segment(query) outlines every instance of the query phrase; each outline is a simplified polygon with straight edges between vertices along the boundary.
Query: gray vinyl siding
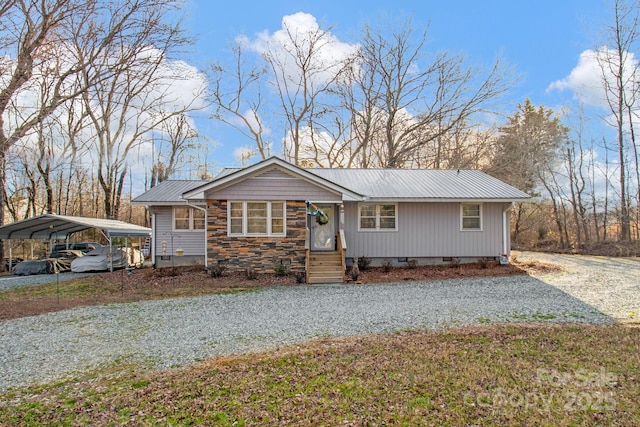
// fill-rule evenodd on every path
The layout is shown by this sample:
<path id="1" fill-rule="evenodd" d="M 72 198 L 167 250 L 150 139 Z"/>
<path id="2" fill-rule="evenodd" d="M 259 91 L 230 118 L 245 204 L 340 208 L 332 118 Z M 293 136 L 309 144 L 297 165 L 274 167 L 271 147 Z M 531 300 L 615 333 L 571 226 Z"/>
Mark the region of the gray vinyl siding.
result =
<path id="1" fill-rule="evenodd" d="M 152 212 L 156 214 L 155 231 L 155 253 L 158 258 L 162 255 L 162 242 L 166 240 L 167 255 L 171 255 L 175 254 L 175 249 L 182 248 L 185 256 L 196 255 L 202 255 L 204 258 L 205 250 L 205 230 L 199 231 L 173 231 L 173 212 L 172 207 L 154 207 Z M 173 234 L 173 248 L 171 247 L 172 241 Z"/>
<path id="2" fill-rule="evenodd" d="M 248 178 L 240 182 L 228 186 L 219 190 L 207 193 L 207 199 L 224 200 L 300 200 L 317 202 L 326 201 L 338 201 L 342 200 L 342 195 L 337 193 L 332 192 L 324 188 L 300 178 L 285 173 L 277 170 L 272 170 L 256 176 Z"/>
<path id="3" fill-rule="evenodd" d="M 347 257 L 364 256 L 373 258 L 418 257 L 496 257 L 502 253 L 502 210 L 509 205 L 504 203 L 484 203 L 482 209 L 483 231 L 460 231 L 460 203 L 398 203 L 397 216 L 397 231 L 358 231 L 358 202 L 345 203 L 345 235 L 347 246 Z"/>

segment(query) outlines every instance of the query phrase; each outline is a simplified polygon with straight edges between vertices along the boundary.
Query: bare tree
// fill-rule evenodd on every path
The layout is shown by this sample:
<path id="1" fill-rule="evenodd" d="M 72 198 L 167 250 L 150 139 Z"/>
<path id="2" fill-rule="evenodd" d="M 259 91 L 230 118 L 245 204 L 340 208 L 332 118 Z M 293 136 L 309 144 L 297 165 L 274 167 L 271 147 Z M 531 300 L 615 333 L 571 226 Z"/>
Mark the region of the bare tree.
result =
<path id="1" fill-rule="evenodd" d="M 494 146 L 497 138 L 497 128 L 478 124 L 473 127 L 464 121 L 459 123 L 448 132 L 439 136 L 433 144 L 426 145 L 417 150 L 408 160 L 408 164 L 413 167 L 435 169 L 484 169 L 488 168 L 493 154 L 495 150 Z"/>
<path id="2" fill-rule="evenodd" d="M 122 38 L 121 44 L 115 44 L 104 50 L 103 54 L 93 60 L 92 66 L 82 71 L 82 82 L 90 89 L 83 92 L 82 97 L 92 125 L 95 144 L 93 151 L 97 165 L 97 179 L 104 196 L 103 202 L 105 215 L 110 218 L 118 218 L 119 211 L 125 180 L 129 172 L 129 156 L 134 148 L 147 141 L 143 137 L 164 122 L 199 107 L 197 102 L 205 86 L 196 88 L 195 92 L 181 99 L 182 94 L 172 92 L 176 81 L 187 79 L 183 73 L 193 73 L 190 69 L 172 67 L 168 60 L 173 52 L 188 42 L 178 23 L 166 23 L 164 17 L 175 5 L 167 0 L 128 3 L 129 8 L 114 7 L 109 14 L 110 20 L 126 23 L 119 34 Z M 102 74 L 108 69 L 113 78 L 92 83 L 95 74 Z M 82 46 L 77 46 L 78 51 L 82 51 Z"/>
<path id="3" fill-rule="evenodd" d="M 324 119 L 330 110 L 329 101 L 323 98 L 331 98 L 330 89 L 336 84 L 344 67 L 344 61 L 349 59 L 349 55 L 329 57 L 323 53 L 335 42 L 330 33 L 330 28 L 325 30 L 318 27 L 302 31 L 285 21 L 283 27 L 286 40 L 275 43 L 270 43 L 260 52 L 267 63 L 286 123 L 285 128 L 285 154 L 293 163 L 298 164 L 301 159 L 301 152 L 305 143 L 304 138 L 309 138 L 309 144 L 313 146 L 318 144 L 316 130 L 318 122 Z"/>
<path id="4" fill-rule="evenodd" d="M 169 178 L 178 168 L 184 164 L 186 154 L 190 151 L 196 149 L 196 141 L 199 136 L 186 115 L 182 114 L 173 117 L 165 121 L 160 124 L 158 133 L 154 132 L 152 144 L 152 158 L 153 162 L 151 174 L 150 186 L 152 187 Z"/>
<path id="5" fill-rule="evenodd" d="M 55 113 L 45 119 L 34 128 L 34 134 L 32 143 L 33 151 L 37 157 L 34 163 L 43 185 L 45 193 L 45 212 L 62 214 L 67 210 L 62 208 L 68 197 L 61 197 L 62 188 L 66 188 L 67 196 L 72 188 L 69 182 L 74 173 L 73 169 L 80 170 L 83 166 L 79 159 L 79 150 L 86 150 L 86 142 L 83 138 L 82 133 L 87 124 L 86 119 L 86 111 L 82 109 L 82 102 L 72 99 L 61 105 Z M 55 191 L 55 175 L 58 175 L 58 182 L 62 176 L 66 177 L 66 183 L 58 184 L 58 192 Z M 64 172 L 69 169 L 68 173 Z"/>
<path id="6" fill-rule="evenodd" d="M 11 147 L 54 111 L 58 106 L 79 93 L 79 89 L 71 84 L 78 70 L 87 64 L 68 61 L 51 83 L 50 96 L 34 109 L 20 104 L 19 96 L 29 89 L 30 82 L 43 76 L 50 63 L 55 63 L 63 56 L 55 48 L 60 45 L 65 45 L 72 31 L 80 32 L 88 30 L 86 26 L 71 28 L 71 21 L 75 18 L 80 19 L 96 12 L 95 2 L 89 1 L 63 0 L 54 1 L 48 0 L 37 1 L 9 0 L 0 7 L 0 52 L 3 56 L 0 62 L 0 188 L 0 206 L 5 207 L 7 177 L 5 172 L 7 167 L 7 155 Z M 0 226 L 5 222 L 4 209 L 0 209 Z M 0 241 L 0 258 L 3 258 L 3 245 Z M 8 118 L 10 111 L 21 113 Z"/>
<path id="7" fill-rule="evenodd" d="M 68 100 L 81 96 L 92 86 L 114 79 L 118 63 L 105 63 L 104 58 L 111 57 L 124 58 L 133 41 L 140 38 L 138 31 L 144 28 L 155 30 L 145 34 L 147 46 L 163 46 L 162 41 L 169 39 L 174 46 L 178 45 L 179 33 L 176 25 L 165 25 L 178 2 L 171 0 L 116 0 L 112 1 L 96 0 L 9 0 L 0 7 L 0 99 L 0 187 L 6 188 L 6 160 L 9 149 L 28 134 Z M 37 81 L 46 81 L 48 86 L 47 96 L 36 105 L 23 103 L 25 99 L 31 101 L 32 97 L 23 95 L 35 89 Z M 5 206 L 6 190 L 0 192 L 0 206 Z M 0 208 L 0 225 L 4 223 L 4 210 Z M 0 244 L 0 258 L 4 254 Z"/>
<path id="8" fill-rule="evenodd" d="M 409 21 L 391 34 L 365 26 L 362 42 L 361 75 L 365 80 L 357 86 L 363 87 L 371 81 L 378 92 L 375 96 L 366 96 L 370 101 L 375 102 L 376 116 L 382 118 L 382 141 L 378 141 L 380 167 L 402 167 L 420 149 L 431 144 L 437 144 L 438 139 L 465 123 L 471 123 L 470 118 L 476 113 L 503 94 L 511 87 L 515 80 L 513 72 L 502 64 L 498 58 L 487 73 L 464 65 L 464 57 L 442 53 L 431 56 L 426 53 L 427 31 L 417 35 Z M 372 128 L 373 132 L 379 135 L 378 129 Z"/>
<path id="9" fill-rule="evenodd" d="M 564 145 L 558 154 L 558 158 L 562 162 L 563 167 L 554 172 L 567 178 L 569 192 L 567 202 L 570 206 L 573 222 L 573 229 L 578 247 L 591 243 L 592 235 L 597 235 L 597 229 L 593 234 L 589 224 L 592 218 L 588 213 L 593 209 L 590 205 L 595 197 L 594 182 L 591 178 L 592 174 L 591 169 L 594 165 L 593 143 L 587 145 L 584 140 L 586 122 L 586 118 L 581 108 L 576 115 L 577 123 L 568 128 L 566 141 Z"/>
<path id="10" fill-rule="evenodd" d="M 586 181 L 583 173 L 584 169 L 584 152 L 581 138 L 579 135 L 577 141 L 571 141 L 567 142 L 564 152 L 565 158 L 565 166 L 569 183 L 570 197 L 569 202 L 571 206 L 573 215 L 577 243 L 578 247 L 582 247 L 583 243 L 590 241 L 590 237 L 587 222 L 587 218 L 586 214 L 588 208 L 585 204 L 584 195 L 586 188 Z"/>
<path id="11" fill-rule="evenodd" d="M 605 98 L 613 119 L 613 125 L 617 131 L 616 148 L 619 163 L 620 229 L 620 240 L 627 241 L 631 240 L 630 215 L 629 184 L 628 170 L 630 166 L 628 158 L 630 148 L 637 158 L 637 148 L 635 144 L 635 135 L 632 119 L 636 101 L 635 97 L 640 80 L 638 73 L 637 66 L 631 58 L 639 36 L 638 27 L 639 7 L 637 3 L 624 0 L 613 0 L 613 21 L 604 27 L 607 44 L 611 44 L 612 48 L 605 47 L 598 49 L 596 57 L 600 68 Z M 636 184 L 640 186 L 640 174 L 636 160 Z M 631 141 L 626 141 L 627 134 L 631 136 Z"/>
<path id="12" fill-rule="evenodd" d="M 266 130 L 263 122 L 262 111 L 264 107 L 262 95 L 262 82 L 267 72 L 264 65 L 248 65 L 246 41 L 239 39 L 231 47 L 234 62 L 228 67 L 219 63 L 213 64 L 211 68 L 212 74 L 212 102 L 216 109 L 212 117 L 236 129 L 244 136 L 254 142 L 256 148 L 262 159 L 266 159 L 270 154 L 270 144 L 266 139 Z"/>
<path id="13" fill-rule="evenodd" d="M 332 167 L 403 167 L 424 156 L 424 148 L 430 146 L 443 148 L 434 164 L 465 164 L 467 155 L 475 157 L 477 164 L 482 153 L 472 154 L 472 144 L 462 139 L 468 136 L 481 135 L 472 117 L 507 91 L 516 80 L 512 71 L 497 59 L 488 71 L 465 66 L 465 58 L 444 53 L 431 56 L 426 51 L 427 33 L 415 33 L 409 21 L 390 32 L 365 26 L 360 40 L 353 44 L 339 42 L 331 33 L 331 27 L 324 29 L 316 24 L 296 27 L 297 21 L 304 20 L 309 25 L 309 16 L 296 15 L 295 19 L 283 21 L 283 28 L 271 37 L 252 43 L 243 38 L 237 39 L 232 48 L 234 62 L 228 66 L 214 65 L 214 103 L 218 108 L 214 117 L 235 128 L 252 141 L 261 157 L 267 157 L 269 145 L 265 139 L 266 131 L 273 129 L 265 124 L 265 117 L 284 117 L 284 155 L 294 163 L 315 164 Z M 266 79 L 276 89 L 279 108 L 264 102 L 262 83 Z M 247 50 L 254 50 L 260 53 L 266 67 L 258 62 L 254 64 L 247 59 Z M 449 154 L 458 157 L 450 163 L 444 157 Z M 450 152 L 444 153 L 444 144 L 449 144 Z"/>
<path id="14" fill-rule="evenodd" d="M 32 166 L 34 162 L 34 154 L 32 150 L 17 143 L 8 155 L 7 169 L 5 170 L 6 182 L 5 187 L 3 187 L 5 205 L 2 208 L 6 210 L 12 220 L 20 220 L 37 214 L 38 210 L 37 202 L 40 188 L 40 182 L 37 174 L 35 170 Z"/>

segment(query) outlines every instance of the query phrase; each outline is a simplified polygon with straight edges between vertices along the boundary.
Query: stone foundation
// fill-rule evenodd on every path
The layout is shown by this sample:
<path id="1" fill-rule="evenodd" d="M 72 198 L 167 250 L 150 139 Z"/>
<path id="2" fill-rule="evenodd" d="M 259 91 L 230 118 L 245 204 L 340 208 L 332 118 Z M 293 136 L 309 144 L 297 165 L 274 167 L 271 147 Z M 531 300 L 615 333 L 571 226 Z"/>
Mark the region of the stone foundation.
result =
<path id="1" fill-rule="evenodd" d="M 208 265 L 223 264 L 231 271 L 245 271 L 250 268 L 259 273 L 274 273 L 274 268 L 282 262 L 292 272 L 305 272 L 305 258 L 306 206 L 304 201 L 286 201 L 286 237 L 228 237 L 227 232 L 227 200 L 208 200 L 207 205 L 207 249 Z"/>

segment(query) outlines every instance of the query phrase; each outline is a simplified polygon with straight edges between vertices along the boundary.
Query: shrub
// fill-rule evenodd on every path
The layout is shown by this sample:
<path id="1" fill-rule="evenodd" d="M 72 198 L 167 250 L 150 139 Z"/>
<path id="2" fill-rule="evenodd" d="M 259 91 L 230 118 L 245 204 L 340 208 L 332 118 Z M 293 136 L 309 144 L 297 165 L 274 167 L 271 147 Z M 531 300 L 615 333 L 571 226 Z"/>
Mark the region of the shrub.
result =
<path id="1" fill-rule="evenodd" d="M 385 259 L 382 264 L 382 268 L 383 272 L 387 273 L 391 271 L 393 267 L 392 263 L 390 259 Z"/>
<path id="2" fill-rule="evenodd" d="M 295 279 L 297 284 L 302 284 L 306 282 L 306 274 L 303 272 L 299 272 L 295 274 Z"/>
<path id="3" fill-rule="evenodd" d="M 460 267 L 461 262 L 460 258 L 452 258 L 450 262 L 449 267 L 452 268 Z"/>
<path id="4" fill-rule="evenodd" d="M 358 266 L 360 271 L 366 271 L 369 267 L 371 263 L 371 258 L 365 257 L 358 257 L 355 262 L 356 262 Z"/>
<path id="5" fill-rule="evenodd" d="M 358 260 L 357 257 L 354 261 L 353 265 L 351 267 L 350 274 L 351 278 L 353 281 L 357 281 L 359 277 L 360 272 L 358 264 Z"/>
<path id="6" fill-rule="evenodd" d="M 226 269 L 226 266 L 223 264 L 217 263 L 219 264 L 212 264 L 207 266 L 206 270 L 210 277 L 216 278 L 220 278 L 223 276 Z"/>
<path id="7" fill-rule="evenodd" d="M 250 267 L 246 269 L 245 273 L 248 280 L 256 280 L 257 278 L 257 274 L 256 270 L 251 267 Z"/>
<path id="8" fill-rule="evenodd" d="M 173 277 L 178 276 L 181 274 L 179 269 L 175 267 L 165 267 L 161 268 L 158 268 L 154 270 L 155 276 L 158 277 Z"/>
<path id="9" fill-rule="evenodd" d="M 416 259 L 412 259 L 407 261 L 407 268 L 409 269 L 413 269 L 417 268 L 418 263 Z"/>
<path id="10" fill-rule="evenodd" d="M 275 275 L 279 277 L 289 276 L 289 268 L 280 261 L 280 263 L 276 265 L 274 269 Z"/>

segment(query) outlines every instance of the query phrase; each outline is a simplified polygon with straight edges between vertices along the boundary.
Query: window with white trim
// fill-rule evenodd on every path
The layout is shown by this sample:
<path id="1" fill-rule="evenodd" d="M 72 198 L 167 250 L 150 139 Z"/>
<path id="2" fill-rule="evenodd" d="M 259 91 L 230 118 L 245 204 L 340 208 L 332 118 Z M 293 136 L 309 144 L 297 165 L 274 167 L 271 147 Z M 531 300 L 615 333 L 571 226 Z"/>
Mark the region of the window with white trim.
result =
<path id="1" fill-rule="evenodd" d="M 285 217 L 286 215 L 285 202 L 279 201 L 230 201 L 228 204 L 228 235 L 233 236 L 285 236 Z"/>
<path id="2" fill-rule="evenodd" d="M 375 204 L 363 203 L 359 205 L 359 231 L 397 231 L 397 204 Z"/>
<path id="3" fill-rule="evenodd" d="M 173 207 L 173 219 L 174 231 L 196 231 L 205 229 L 205 214 L 204 210 L 190 207 Z"/>
<path id="4" fill-rule="evenodd" d="M 461 231 L 482 231 L 482 204 L 461 204 Z"/>

